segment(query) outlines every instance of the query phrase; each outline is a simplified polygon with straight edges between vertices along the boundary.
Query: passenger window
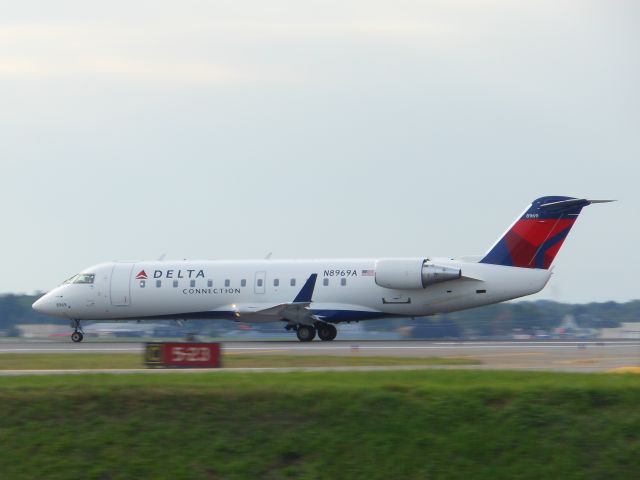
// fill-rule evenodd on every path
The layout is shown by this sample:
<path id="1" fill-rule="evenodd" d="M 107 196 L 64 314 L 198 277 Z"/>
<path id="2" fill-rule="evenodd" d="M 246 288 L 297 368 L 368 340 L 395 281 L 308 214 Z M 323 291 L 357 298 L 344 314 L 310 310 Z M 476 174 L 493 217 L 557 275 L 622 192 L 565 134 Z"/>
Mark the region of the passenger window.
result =
<path id="1" fill-rule="evenodd" d="M 174 280 L 173 283 L 173 287 L 176 288 L 178 287 L 178 280 Z"/>
<path id="2" fill-rule="evenodd" d="M 156 288 L 160 288 L 161 286 L 161 280 L 156 280 Z"/>
<path id="3" fill-rule="evenodd" d="M 296 285 L 296 281 L 293 277 L 290 281 L 290 284 L 292 287 Z"/>
<path id="4" fill-rule="evenodd" d="M 274 279 L 274 287 L 278 287 L 279 285 L 279 279 Z"/>
<path id="5" fill-rule="evenodd" d="M 246 283 L 247 283 L 246 279 L 242 279 L 241 282 L 241 287 L 246 287 Z"/>
<path id="6" fill-rule="evenodd" d="M 208 280 L 207 283 L 208 288 L 211 288 L 213 286 L 213 282 L 212 280 Z"/>
<path id="7" fill-rule="evenodd" d="M 196 282 L 195 280 L 191 280 L 190 283 L 190 287 L 192 287 L 192 288 L 196 286 Z"/>
<path id="8" fill-rule="evenodd" d="M 346 286 L 347 282 L 347 279 L 345 278 L 341 278 L 341 286 Z"/>
<path id="9" fill-rule="evenodd" d="M 257 281 L 257 285 L 258 287 L 262 287 L 263 285 L 263 281 L 262 279 L 258 279 Z"/>
<path id="10" fill-rule="evenodd" d="M 329 280 L 328 278 L 324 278 L 323 280 L 323 284 L 324 286 L 328 286 L 329 284 Z"/>
<path id="11" fill-rule="evenodd" d="M 140 283 L 140 288 L 145 288 L 146 284 L 145 280 L 141 280 Z"/>
<path id="12" fill-rule="evenodd" d="M 230 281 L 231 280 L 227 279 L 225 281 L 225 287 L 229 287 L 230 285 Z"/>

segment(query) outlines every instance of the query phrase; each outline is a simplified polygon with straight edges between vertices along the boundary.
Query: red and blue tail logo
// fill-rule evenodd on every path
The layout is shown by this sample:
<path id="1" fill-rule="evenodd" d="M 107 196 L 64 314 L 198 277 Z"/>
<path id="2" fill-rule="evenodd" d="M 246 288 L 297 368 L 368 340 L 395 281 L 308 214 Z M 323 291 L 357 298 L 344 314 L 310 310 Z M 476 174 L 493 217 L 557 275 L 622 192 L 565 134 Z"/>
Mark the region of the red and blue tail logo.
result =
<path id="1" fill-rule="evenodd" d="M 481 261 L 483 263 L 526 268 L 533 268 L 548 269 L 556 256 L 575 222 L 583 207 L 595 203 L 604 202 L 599 201 L 556 196 L 538 198 L 534 201 L 525 213 L 516 221 L 502 238 L 498 241 Z"/>

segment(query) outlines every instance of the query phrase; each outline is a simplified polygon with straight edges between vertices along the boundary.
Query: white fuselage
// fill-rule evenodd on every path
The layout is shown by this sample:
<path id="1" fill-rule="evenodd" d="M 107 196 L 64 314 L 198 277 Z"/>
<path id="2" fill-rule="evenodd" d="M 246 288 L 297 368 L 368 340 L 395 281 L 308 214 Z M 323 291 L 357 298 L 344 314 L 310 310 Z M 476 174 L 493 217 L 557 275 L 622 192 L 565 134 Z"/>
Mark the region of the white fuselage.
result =
<path id="1" fill-rule="evenodd" d="M 431 259 L 436 265 L 461 269 L 461 278 L 430 285 L 425 288 L 399 289 L 385 288 L 376 283 L 375 273 L 378 259 L 337 259 L 327 260 L 194 261 L 155 261 L 101 264 L 83 271 L 85 275 L 94 275 L 91 283 L 66 283 L 52 290 L 34 304 L 34 308 L 45 313 L 73 319 L 205 318 L 209 319 L 226 318 L 250 322 L 281 320 L 259 313 L 272 307 L 291 303 L 310 276 L 317 273 L 317 281 L 308 308 L 316 318 L 329 323 L 397 316 L 423 316 L 487 305 L 535 293 L 545 286 L 552 274 L 549 270 L 511 267 L 446 259 Z"/>

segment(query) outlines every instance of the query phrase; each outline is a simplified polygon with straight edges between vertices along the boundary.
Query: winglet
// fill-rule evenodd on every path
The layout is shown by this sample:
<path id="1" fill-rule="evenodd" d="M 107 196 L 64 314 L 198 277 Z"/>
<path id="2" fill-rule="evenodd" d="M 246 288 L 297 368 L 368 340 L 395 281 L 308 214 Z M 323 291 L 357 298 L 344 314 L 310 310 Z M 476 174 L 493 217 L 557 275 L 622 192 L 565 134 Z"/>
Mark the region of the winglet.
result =
<path id="1" fill-rule="evenodd" d="M 293 303 L 311 303 L 316 281 L 318 275 L 314 272 L 308 279 L 298 294 L 293 301 Z"/>

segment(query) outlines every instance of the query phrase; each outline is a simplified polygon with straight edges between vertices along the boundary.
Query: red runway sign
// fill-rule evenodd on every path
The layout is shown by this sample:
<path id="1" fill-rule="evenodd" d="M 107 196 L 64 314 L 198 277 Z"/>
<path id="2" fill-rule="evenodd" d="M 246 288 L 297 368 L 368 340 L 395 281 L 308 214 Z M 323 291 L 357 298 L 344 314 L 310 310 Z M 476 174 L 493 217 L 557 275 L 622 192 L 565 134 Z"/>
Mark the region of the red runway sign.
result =
<path id="1" fill-rule="evenodd" d="M 170 343 L 147 343 L 145 351 L 145 362 L 147 366 L 152 367 L 204 368 L 217 368 L 221 367 L 221 351 L 219 343 L 201 343 L 174 342 Z"/>

